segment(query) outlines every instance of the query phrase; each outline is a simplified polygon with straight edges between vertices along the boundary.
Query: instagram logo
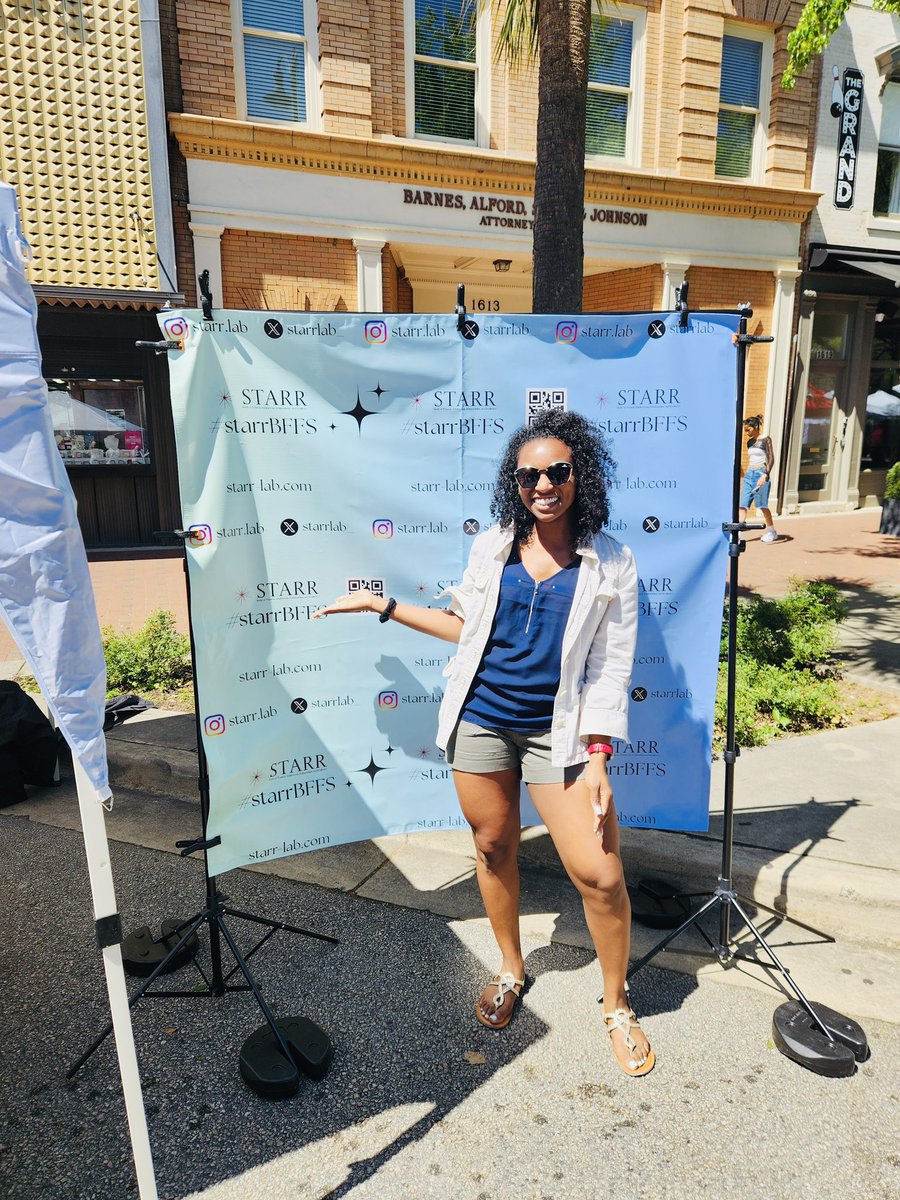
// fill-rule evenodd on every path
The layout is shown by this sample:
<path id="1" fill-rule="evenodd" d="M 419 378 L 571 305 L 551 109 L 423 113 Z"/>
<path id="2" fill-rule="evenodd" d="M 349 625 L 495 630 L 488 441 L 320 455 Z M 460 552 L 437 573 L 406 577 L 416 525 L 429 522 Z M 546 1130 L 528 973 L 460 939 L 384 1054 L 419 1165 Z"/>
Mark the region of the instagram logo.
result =
<path id="1" fill-rule="evenodd" d="M 372 531 L 373 537 L 380 540 L 386 540 L 392 538 L 394 534 L 394 525 L 392 520 L 383 518 L 373 520 Z"/>
<path id="2" fill-rule="evenodd" d="M 180 342 L 186 340 L 189 331 L 187 322 L 185 318 L 180 316 L 171 316 L 164 319 L 162 326 L 167 339 Z"/>
<path id="3" fill-rule="evenodd" d="M 388 338 L 388 330 L 386 324 L 383 320 L 374 320 L 365 322 L 364 332 L 366 341 L 371 344 L 385 344 Z"/>
<path id="4" fill-rule="evenodd" d="M 397 691 L 389 690 L 378 693 L 378 707 L 384 710 L 395 710 L 398 706 L 399 700 Z"/>
<path id="5" fill-rule="evenodd" d="M 212 737 L 224 734 L 226 727 L 226 722 L 223 714 L 214 714 L 204 718 L 204 731 L 207 736 Z"/>
<path id="6" fill-rule="evenodd" d="M 574 321 L 562 321 L 557 324 L 556 329 L 556 340 L 558 343 L 573 344 L 576 340 L 578 332 L 578 324 Z"/>
<path id="7" fill-rule="evenodd" d="M 189 544 L 194 547 L 202 547 L 210 545 L 213 539 L 212 531 L 210 526 L 206 524 L 196 524 L 188 527 L 189 536 Z"/>

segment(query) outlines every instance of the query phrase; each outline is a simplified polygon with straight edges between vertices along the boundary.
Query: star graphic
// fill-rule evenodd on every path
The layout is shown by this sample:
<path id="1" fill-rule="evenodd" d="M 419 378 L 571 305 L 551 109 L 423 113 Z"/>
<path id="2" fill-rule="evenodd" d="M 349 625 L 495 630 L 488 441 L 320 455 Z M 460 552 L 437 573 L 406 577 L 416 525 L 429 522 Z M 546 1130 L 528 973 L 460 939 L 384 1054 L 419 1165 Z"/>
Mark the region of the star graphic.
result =
<path id="1" fill-rule="evenodd" d="M 219 397 L 219 402 L 224 405 L 230 403 L 230 395 L 226 392 L 222 392 Z"/>
<path id="2" fill-rule="evenodd" d="M 239 602 L 243 602 L 247 598 L 247 594 L 246 590 L 241 589 L 236 593 L 236 597 Z"/>
<path id="3" fill-rule="evenodd" d="M 345 415 L 351 415 L 357 422 L 359 430 L 363 421 L 368 416 L 373 414 L 372 410 L 367 410 L 361 403 L 358 390 L 357 393 L 357 398 L 355 406 Z"/>
<path id="4" fill-rule="evenodd" d="M 256 771 L 252 777 L 254 783 L 259 782 L 261 777 L 260 772 Z"/>
<path id="5" fill-rule="evenodd" d="M 373 785 L 376 777 L 379 772 L 386 769 L 378 766 L 374 761 L 374 757 L 370 754 L 370 761 L 366 767 L 359 769 L 358 773 L 364 773 L 368 774 Z"/>
<path id="6" fill-rule="evenodd" d="M 419 756 L 423 759 L 427 759 L 429 754 L 428 748 L 422 748 L 419 752 Z"/>
<path id="7" fill-rule="evenodd" d="M 601 393 L 598 397 L 597 400 L 600 405 L 604 405 L 607 401 L 608 397 L 604 394 Z"/>
<path id="8" fill-rule="evenodd" d="M 394 748 L 389 744 L 386 750 L 385 749 L 385 753 L 389 755 L 389 756 L 395 752 L 396 752 L 395 748 Z"/>
<path id="9" fill-rule="evenodd" d="M 415 405 L 419 405 L 422 401 L 420 396 L 416 396 L 414 399 L 414 403 Z"/>
<path id="10" fill-rule="evenodd" d="M 333 431 L 337 428 L 333 423 L 330 425 L 330 429 Z"/>
<path id="11" fill-rule="evenodd" d="M 385 395 L 385 389 L 381 389 L 380 382 L 376 385 L 376 389 L 372 389 L 373 393 L 377 396 L 379 400 L 384 393 Z"/>
<path id="12" fill-rule="evenodd" d="M 417 586 L 417 592 L 420 594 L 424 594 L 427 589 L 425 584 L 419 583 Z"/>

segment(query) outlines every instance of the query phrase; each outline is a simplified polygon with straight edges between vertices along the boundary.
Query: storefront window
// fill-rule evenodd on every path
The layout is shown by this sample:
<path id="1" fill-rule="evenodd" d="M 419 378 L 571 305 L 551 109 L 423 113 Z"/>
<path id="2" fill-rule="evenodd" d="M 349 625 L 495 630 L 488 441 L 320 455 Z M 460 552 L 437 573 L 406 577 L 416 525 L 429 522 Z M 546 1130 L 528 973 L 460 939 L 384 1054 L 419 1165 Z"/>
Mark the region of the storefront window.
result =
<path id="1" fill-rule="evenodd" d="M 846 402 L 847 362 L 850 350 L 851 320 L 848 312 L 822 305 L 816 311 L 812 332 L 810 362 L 803 415 L 798 484 L 799 497 L 802 502 L 829 499 L 833 485 L 836 421 Z"/>
<path id="2" fill-rule="evenodd" d="M 133 381 L 77 380 L 47 379 L 48 393 L 56 443 L 64 462 L 70 467 L 121 467 L 149 465 L 150 460 L 143 384 Z"/>
<path id="3" fill-rule="evenodd" d="M 863 469 L 884 470 L 900 459 L 900 317 L 876 323 L 866 408 L 861 465 Z"/>

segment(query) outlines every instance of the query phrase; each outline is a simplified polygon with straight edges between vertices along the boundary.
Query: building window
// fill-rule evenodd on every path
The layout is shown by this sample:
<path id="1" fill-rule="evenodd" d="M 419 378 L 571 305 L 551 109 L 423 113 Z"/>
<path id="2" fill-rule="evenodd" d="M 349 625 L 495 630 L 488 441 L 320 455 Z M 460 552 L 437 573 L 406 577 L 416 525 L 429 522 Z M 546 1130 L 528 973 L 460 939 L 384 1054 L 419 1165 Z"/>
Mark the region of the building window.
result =
<path id="1" fill-rule="evenodd" d="M 875 324 L 863 438 L 861 466 L 865 470 L 884 470 L 900 459 L 900 317 L 894 304 L 887 301 L 884 305 L 891 314 Z"/>
<path id="2" fill-rule="evenodd" d="M 151 461 L 143 385 L 137 381 L 81 379 L 47 379 L 48 394 L 56 444 L 65 463 L 70 467 L 120 467 L 149 466 Z"/>
<path id="3" fill-rule="evenodd" d="M 315 14 L 312 0 L 238 0 L 240 27 L 239 54 L 247 117 L 251 119 L 309 124 L 311 115 L 311 82 L 316 67 L 312 43 L 315 31 Z"/>
<path id="4" fill-rule="evenodd" d="M 878 153 L 873 211 L 877 215 L 900 216 L 900 83 L 889 81 L 885 86 L 882 96 L 882 110 L 881 129 Z"/>
<path id="5" fill-rule="evenodd" d="M 415 27 L 408 31 L 407 44 L 413 46 L 412 77 L 412 110 L 409 123 L 414 136 L 486 144 L 485 115 L 487 109 L 486 98 L 481 94 L 487 74 L 479 60 L 488 37 L 479 29 L 482 20 L 489 21 L 487 5 L 479 16 L 477 0 L 407 0 L 407 20 Z"/>
<path id="6" fill-rule="evenodd" d="M 595 13 L 592 17 L 589 53 L 586 131 L 586 155 L 630 158 L 630 126 L 633 122 L 634 93 L 633 82 L 636 39 L 635 19 L 609 18 Z"/>
<path id="7" fill-rule="evenodd" d="M 726 33 L 723 38 L 715 172 L 718 177 L 747 179 L 759 174 L 767 115 L 769 86 L 771 74 L 771 47 L 766 37 L 742 36 Z"/>

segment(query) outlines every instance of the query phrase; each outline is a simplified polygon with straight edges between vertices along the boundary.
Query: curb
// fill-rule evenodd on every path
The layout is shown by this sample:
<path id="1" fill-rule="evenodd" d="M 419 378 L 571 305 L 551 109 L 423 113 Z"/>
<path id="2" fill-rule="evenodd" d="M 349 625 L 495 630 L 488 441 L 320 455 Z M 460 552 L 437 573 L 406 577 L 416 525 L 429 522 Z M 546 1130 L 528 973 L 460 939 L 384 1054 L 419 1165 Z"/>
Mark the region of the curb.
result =
<path id="1" fill-rule="evenodd" d="M 732 886 L 752 904 L 767 905 L 779 914 L 812 927 L 813 931 L 872 946 L 900 949 L 900 896 L 896 895 L 894 874 L 884 869 L 799 853 L 765 849 L 735 841 Z M 721 868 L 722 842 L 705 834 L 624 828 L 622 832 L 622 857 L 628 881 L 632 884 L 647 876 L 664 878 L 683 892 L 710 894 L 716 887 Z M 132 740 L 141 727 L 137 724 L 128 730 L 128 739 L 114 735 L 107 739 L 111 785 L 199 805 L 197 752 Z M 564 876 L 565 871 L 549 839 L 523 840 L 519 858 L 524 867 Z M 763 926 L 771 919 L 766 912 L 752 912 L 751 917 Z M 455 840 L 448 838 L 443 852 L 454 853 Z M 738 927 L 739 918 L 735 913 L 732 927 Z M 269 868 L 279 874 L 277 861 Z"/>

